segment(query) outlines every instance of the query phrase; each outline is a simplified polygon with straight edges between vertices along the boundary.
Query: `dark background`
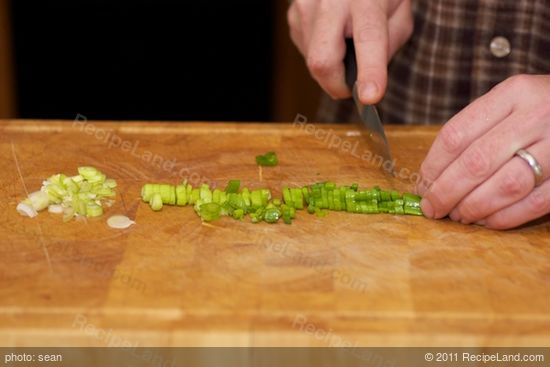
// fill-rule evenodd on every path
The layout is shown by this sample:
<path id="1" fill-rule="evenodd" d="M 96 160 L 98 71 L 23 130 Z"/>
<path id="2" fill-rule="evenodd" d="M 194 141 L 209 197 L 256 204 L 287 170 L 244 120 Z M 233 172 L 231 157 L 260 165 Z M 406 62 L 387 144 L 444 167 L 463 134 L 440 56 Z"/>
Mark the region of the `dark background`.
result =
<path id="1" fill-rule="evenodd" d="M 255 121 L 292 120 L 296 113 L 310 113 L 317 100 L 315 89 L 306 98 L 303 93 L 304 83 L 311 83 L 301 60 L 289 41 L 285 16 L 287 0 L 180 1 L 172 0 L 12 0 L 9 4 L 16 118 L 74 119 L 78 113 L 92 119 L 131 120 L 188 120 Z M 297 107 L 293 98 L 302 95 L 304 107 Z"/>

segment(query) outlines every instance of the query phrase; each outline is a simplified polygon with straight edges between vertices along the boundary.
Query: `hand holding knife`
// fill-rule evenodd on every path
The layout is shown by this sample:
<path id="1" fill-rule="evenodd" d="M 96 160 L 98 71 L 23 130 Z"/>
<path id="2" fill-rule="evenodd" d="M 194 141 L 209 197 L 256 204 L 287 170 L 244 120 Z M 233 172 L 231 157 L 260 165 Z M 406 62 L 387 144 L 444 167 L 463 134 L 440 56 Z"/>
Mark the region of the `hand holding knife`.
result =
<path id="1" fill-rule="evenodd" d="M 370 140 L 377 151 L 383 158 L 384 162 L 390 162 L 390 169 L 383 168 L 389 174 L 394 175 L 393 161 L 383 126 L 376 108 L 374 105 L 363 105 L 359 98 L 357 90 L 357 63 L 353 39 L 346 39 L 346 55 L 344 60 L 346 73 L 346 83 L 353 93 L 353 97 L 357 107 L 361 119 L 360 124 L 361 130 Z M 384 164 L 383 167 L 388 166 Z"/>

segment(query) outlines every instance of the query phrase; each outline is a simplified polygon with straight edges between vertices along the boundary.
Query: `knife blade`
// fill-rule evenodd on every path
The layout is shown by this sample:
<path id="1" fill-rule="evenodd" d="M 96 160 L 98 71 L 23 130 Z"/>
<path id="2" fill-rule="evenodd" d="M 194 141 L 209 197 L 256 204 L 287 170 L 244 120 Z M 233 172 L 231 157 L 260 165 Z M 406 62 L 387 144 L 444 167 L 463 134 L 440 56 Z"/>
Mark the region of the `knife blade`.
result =
<path id="1" fill-rule="evenodd" d="M 346 55 L 344 61 L 345 65 L 346 83 L 353 93 L 353 97 L 360 117 L 360 131 L 369 138 L 377 152 L 384 160 L 382 167 L 385 172 L 394 175 L 394 164 L 389 146 L 382 123 L 375 105 L 363 105 L 359 98 L 357 87 L 357 63 L 355 49 L 353 39 L 349 38 L 346 41 Z M 388 167 L 386 162 L 390 162 Z"/>

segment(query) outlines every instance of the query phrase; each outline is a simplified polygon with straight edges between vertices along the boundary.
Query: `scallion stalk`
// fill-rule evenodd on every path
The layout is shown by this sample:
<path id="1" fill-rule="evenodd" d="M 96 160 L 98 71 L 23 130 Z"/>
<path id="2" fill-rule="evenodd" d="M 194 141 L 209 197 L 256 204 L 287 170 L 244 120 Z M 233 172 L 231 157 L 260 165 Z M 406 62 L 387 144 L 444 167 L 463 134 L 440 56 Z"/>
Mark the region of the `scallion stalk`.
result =
<path id="1" fill-rule="evenodd" d="M 261 155 L 256 156 L 256 163 L 261 166 L 276 166 L 278 163 L 278 158 L 275 152 L 268 152 L 267 154 Z"/>

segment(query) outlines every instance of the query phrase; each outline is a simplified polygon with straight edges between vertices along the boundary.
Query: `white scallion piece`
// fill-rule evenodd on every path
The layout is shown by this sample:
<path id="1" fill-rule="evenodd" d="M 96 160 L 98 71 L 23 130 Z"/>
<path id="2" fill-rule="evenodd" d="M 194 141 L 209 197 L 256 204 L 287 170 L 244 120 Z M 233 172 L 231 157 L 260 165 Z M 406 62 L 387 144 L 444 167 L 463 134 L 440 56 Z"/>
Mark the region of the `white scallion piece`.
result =
<path id="1" fill-rule="evenodd" d="M 49 198 L 47 193 L 42 191 L 37 191 L 30 194 L 29 194 L 28 198 L 32 206 L 36 211 L 40 211 L 48 207 L 49 203 Z"/>
<path id="2" fill-rule="evenodd" d="M 124 229 L 128 228 L 134 224 L 136 223 L 124 215 L 115 215 L 110 217 L 107 221 L 108 226 L 115 229 Z"/>
<path id="3" fill-rule="evenodd" d="M 53 204 L 48 206 L 48 212 L 55 214 L 62 214 L 64 213 L 64 209 L 62 205 Z"/>
<path id="4" fill-rule="evenodd" d="M 18 213 L 19 213 L 24 216 L 29 216 L 27 217 L 33 218 L 37 216 L 38 212 L 30 205 L 22 202 L 18 204 L 16 210 L 17 208 Z"/>

